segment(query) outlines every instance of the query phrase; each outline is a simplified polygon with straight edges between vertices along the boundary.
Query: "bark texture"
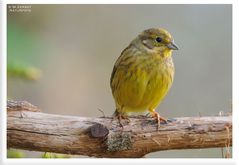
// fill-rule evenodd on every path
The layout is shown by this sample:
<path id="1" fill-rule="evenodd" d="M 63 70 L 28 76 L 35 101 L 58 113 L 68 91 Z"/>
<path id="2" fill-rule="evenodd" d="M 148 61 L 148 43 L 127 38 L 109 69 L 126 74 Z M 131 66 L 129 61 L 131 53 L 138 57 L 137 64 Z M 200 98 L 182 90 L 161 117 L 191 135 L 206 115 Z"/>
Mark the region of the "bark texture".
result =
<path id="1" fill-rule="evenodd" d="M 130 118 L 130 122 L 123 121 L 124 127 L 120 127 L 118 121 L 111 118 L 104 117 L 100 118 L 95 118 L 72 116 L 67 116 L 41 113 L 39 109 L 27 102 L 17 101 L 8 101 L 7 106 L 7 143 L 8 147 L 29 150 L 69 154 L 74 154 L 98 157 L 142 157 L 147 154 L 152 152 L 164 150 L 181 149 L 207 148 L 218 147 L 227 147 L 232 146 L 232 116 L 188 117 L 176 118 L 166 124 L 162 124 L 158 130 L 156 121 L 149 118 L 140 116 Z"/>

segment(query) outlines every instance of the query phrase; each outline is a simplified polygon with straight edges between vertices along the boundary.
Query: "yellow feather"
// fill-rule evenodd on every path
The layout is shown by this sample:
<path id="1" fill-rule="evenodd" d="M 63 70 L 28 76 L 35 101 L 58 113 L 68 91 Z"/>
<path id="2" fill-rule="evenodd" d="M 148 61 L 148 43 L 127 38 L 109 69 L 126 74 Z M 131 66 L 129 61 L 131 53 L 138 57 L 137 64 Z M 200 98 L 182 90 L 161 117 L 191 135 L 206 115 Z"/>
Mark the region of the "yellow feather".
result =
<path id="1" fill-rule="evenodd" d="M 162 31 L 162 29 L 154 29 L 150 31 L 145 31 L 132 41 L 130 45 L 123 51 L 121 55 L 116 62 L 111 76 L 111 86 L 112 92 L 116 105 L 116 109 L 118 113 L 125 114 L 129 112 L 139 112 L 148 111 L 152 112 L 158 106 L 165 96 L 170 88 L 172 84 L 174 75 L 174 67 L 171 55 L 173 50 L 167 47 L 167 42 L 171 42 L 172 38 L 168 32 Z M 155 43 L 154 37 L 161 36 L 165 37 L 165 44 Z"/>

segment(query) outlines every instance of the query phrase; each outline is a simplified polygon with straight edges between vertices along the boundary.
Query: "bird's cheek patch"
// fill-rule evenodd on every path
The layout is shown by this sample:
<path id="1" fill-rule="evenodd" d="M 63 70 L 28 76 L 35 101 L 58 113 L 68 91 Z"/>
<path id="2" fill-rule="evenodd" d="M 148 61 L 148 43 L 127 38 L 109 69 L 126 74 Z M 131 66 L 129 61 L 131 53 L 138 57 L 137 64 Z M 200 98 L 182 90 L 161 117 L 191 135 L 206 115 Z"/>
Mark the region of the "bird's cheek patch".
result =
<path id="1" fill-rule="evenodd" d="M 142 42 L 144 46 L 145 46 L 149 49 L 153 49 L 154 47 L 154 45 L 147 40 L 143 40 Z"/>

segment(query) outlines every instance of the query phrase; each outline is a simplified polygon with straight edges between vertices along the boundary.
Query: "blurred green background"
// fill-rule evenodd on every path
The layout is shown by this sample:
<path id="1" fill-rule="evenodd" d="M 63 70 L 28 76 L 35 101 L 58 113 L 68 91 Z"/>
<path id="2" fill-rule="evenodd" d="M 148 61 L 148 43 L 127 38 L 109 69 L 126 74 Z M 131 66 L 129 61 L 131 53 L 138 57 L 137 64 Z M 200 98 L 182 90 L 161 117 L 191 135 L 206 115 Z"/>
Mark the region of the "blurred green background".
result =
<path id="1" fill-rule="evenodd" d="M 110 76 L 114 63 L 121 52 L 139 33 L 145 29 L 153 27 L 164 27 L 173 35 L 174 39 L 180 50 L 173 53 L 176 70 L 174 83 L 168 95 L 158 109 L 161 115 L 168 118 L 186 116 L 215 115 L 222 111 L 231 111 L 232 97 L 232 5 L 226 5 L 51 5 L 31 5 L 31 12 L 8 12 L 7 25 L 7 52 L 8 68 L 13 71 L 9 72 L 7 86 L 8 98 L 16 100 L 26 100 L 42 109 L 42 112 L 69 115 L 75 115 L 93 117 L 101 116 L 101 112 L 96 109 L 101 108 L 108 117 L 113 114 L 114 104 L 109 83 Z M 147 155 L 147 157 L 174 158 L 205 157 L 221 158 L 221 148 L 215 149 L 179 150 L 158 152 Z M 29 79 L 38 81 L 34 82 L 12 76 L 10 74 L 14 75 L 14 68 L 23 68 L 24 75 Z M 24 157 L 39 157 L 40 153 L 26 151 Z M 25 66 L 28 70 L 24 71 Z"/>

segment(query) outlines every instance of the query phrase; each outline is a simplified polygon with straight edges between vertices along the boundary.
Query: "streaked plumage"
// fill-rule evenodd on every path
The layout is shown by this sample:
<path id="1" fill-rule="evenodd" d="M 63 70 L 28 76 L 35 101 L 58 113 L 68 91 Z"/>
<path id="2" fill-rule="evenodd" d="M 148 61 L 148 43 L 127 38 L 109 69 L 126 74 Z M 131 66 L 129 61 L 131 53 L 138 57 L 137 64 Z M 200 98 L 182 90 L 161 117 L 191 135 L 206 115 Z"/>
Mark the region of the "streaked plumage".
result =
<path id="1" fill-rule="evenodd" d="M 173 38 L 166 30 L 162 29 L 149 29 L 144 31 L 133 40 L 126 49 L 122 52 L 120 56 L 117 60 L 112 71 L 110 83 L 112 91 L 116 106 L 116 115 L 119 116 L 127 117 L 129 112 L 140 112 L 147 111 L 151 112 L 153 117 L 157 117 L 158 121 L 160 116 L 155 110 L 167 93 L 171 86 L 173 81 L 174 75 L 174 66 L 173 61 L 171 55 L 173 49 L 177 49 L 176 45 L 173 42 Z"/>

